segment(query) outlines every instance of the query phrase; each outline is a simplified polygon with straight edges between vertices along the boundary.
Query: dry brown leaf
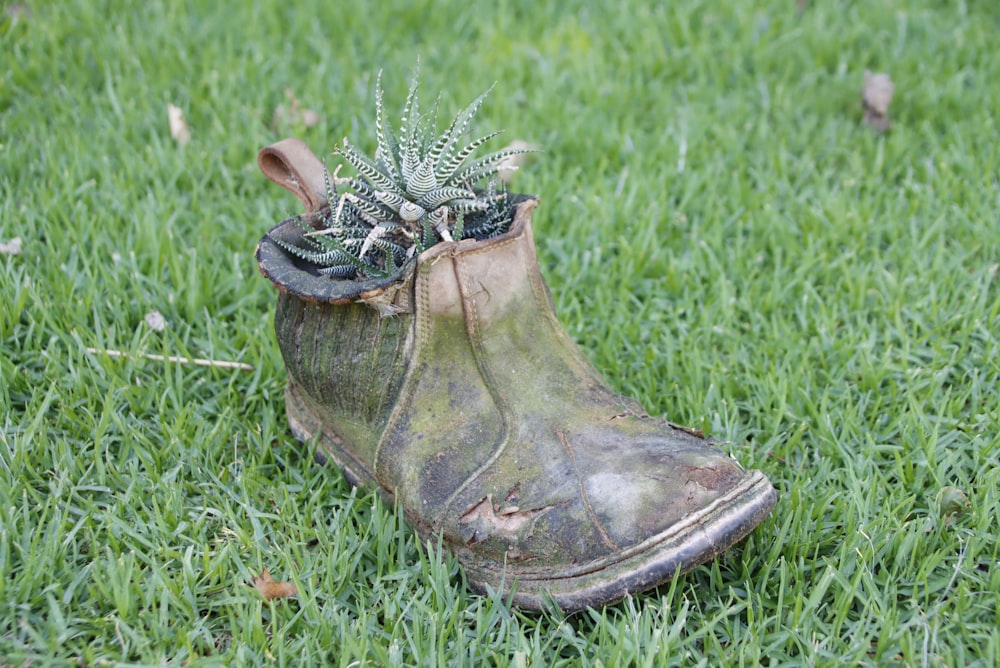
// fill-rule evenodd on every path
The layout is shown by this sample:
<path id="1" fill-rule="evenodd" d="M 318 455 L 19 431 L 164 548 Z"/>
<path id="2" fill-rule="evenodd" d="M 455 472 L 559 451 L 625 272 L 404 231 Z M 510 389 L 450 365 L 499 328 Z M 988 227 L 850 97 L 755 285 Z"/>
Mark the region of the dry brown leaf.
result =
<path id="1" fill-rule="evenodd" d="M 262 573 L 254 578 L 253 583 L 256 588 L 263 597 L 267 600 L 271 600 L 296 596 L 298 592 L 297 588 L 293 585 L 289 583 L 275 580 L 266 568 Z"/>
<path id="2" fill-rule="evenodd" d="M 313 127 L 319 123 L 320 118 L 318 113 L 311 109 L 303 109 L 301 112 L 302 123 L 308 128 Z"/>
<path id="3" fill-rule="evenodd" d="M 320 120 L 320 115 L 312 109 L 306 108 L 301 108 L 301 104 L 298 98 L 290 88 L 286 88 L 284 92 L 288 103 L 287 107 L 283 104 L 278 106 L 275 110 L 274 114 L 273 123 L 276 127 L 280 127 L 286 124 L 296 124 L 300 123 L 307 128 L 313 127 L 319 124 Z"/>
<path id="4" fill-rule="evenodd" d="M 20 237 L 14 237 L 8 242 L 0 242 L 0 254 L 16 255 L 22 253 L 22 241 Z"/>
<path id="5" fill-rule="evenodd" d="M 144 320 L 147 326 L 152 330 L 157 332 L 162 331 L 166 328 L 166 321 L 163 315 L 158 310 L 153 310 L 145 315 Z"/>
<path id="6" fill-rule="evenodd" d="M 864 123 L 881 133 L 887 131 L 891 125 L 889 118 L 888 111 L 894 92 L 894 85 L 887 73 L 873 73 L 866 70 L 864 74 L 864 84 L 861 91 L 862 101 L 862 106 L 864 113 Z"/>
<path id="7" fill-rule="evenodd" d="M 13 3 L 6 8 L 6 13 L 12 20 L 16 21 L 20 19 L 31 19 L 33 16 L 33 11 L 27 3 Z"/>
<path id="8" fill-rule="evenodd" d="M 182 146 L 189 142 L 191 137 L 189 128 L 184 116 L 183 112 L 180 108 L 168 103 L 167 107 L 170 132 L 172 137 L 178 144 Z"/>

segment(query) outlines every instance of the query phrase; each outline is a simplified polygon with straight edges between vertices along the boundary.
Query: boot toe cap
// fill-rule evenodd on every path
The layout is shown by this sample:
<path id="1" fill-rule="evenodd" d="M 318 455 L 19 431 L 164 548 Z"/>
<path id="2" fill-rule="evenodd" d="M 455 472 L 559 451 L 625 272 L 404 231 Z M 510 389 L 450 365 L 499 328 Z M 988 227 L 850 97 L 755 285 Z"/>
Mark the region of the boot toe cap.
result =
<path id="1" fill-rule="evenodd" d="M 548 595 L 565 610 L 600 605 L 654 586 L 711 559 L 748 534 L 774 506 L 776 494 L 765 476 L 757 471 L 744 471 L 735 461 L 700 438 L 673 428 L 639 422 L 637 429 L 557 431 L 555 439 L 531 441 L 531 445 L 521 444 L 457 496 L 443 530 L 473 581 L 515 591 L 515 599 L 521 607 L 538 608 Z"/>
<path id="2" fill-rule="evenodd" d="M 597 474 L 585 482 L 587 492 L 569 500 L 524 509 L 495 503 L 492 497 L 484 498 L 462 516 L 464 542 L 454 550 L 468 573 L 470 582 L 481 591 L 486 584 L 498 591 L 512 592 L 514 602 L 521 607 L 538 610 L 553 602 L 566 611 L 600 606 L 651 588 L 712 559 L 743 538 L 765 518 L 776 502 L 776 492 L 761 471 L 739 471 L 738 476 L 729 475 L 722 490 L 698 489 L 702 483 L 691 481 L 679 488 L 654 479 L 653 483 L 630 484 L 631 478 L 617 474 Z"/>

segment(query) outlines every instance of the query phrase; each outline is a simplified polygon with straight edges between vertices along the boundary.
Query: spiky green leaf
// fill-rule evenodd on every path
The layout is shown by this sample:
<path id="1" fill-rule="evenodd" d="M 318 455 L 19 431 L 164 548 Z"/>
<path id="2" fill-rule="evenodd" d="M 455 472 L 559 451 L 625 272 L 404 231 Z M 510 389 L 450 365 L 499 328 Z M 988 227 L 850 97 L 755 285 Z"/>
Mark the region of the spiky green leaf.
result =
<path id="1" fill-rule="evenodd" d="M 452 235 L 455 240 L 460 242 L 464 237 L 464 232 L 465 212 L 459 211 L 456 217 L 456 221 L 452 231 Z"/>
<path id="2" fill-rule="evenodd" d="M 467 145 L 437 167 L 435 174 L 439 183 L 443 185 L 457 185 L 462 182 L 454 178 L 455 173 L 475 150 L 494 137 L 500 134 L 503 131 L 496 131 L 480 137 Z"/>
<path id="3" fill-rule="evenodd" d="M 431 151 L 437 174 L 442 162 L 448 160 L 455 153 L 458 143 L 467 132 L 472 120 L 496 84 L 494 84 L 465 108 L 457 114 L 448 128 Z"/>
<path id="4" fill-rule="evenodd" d="M 392 222 L 397 212 L 378 201 L 373 201 L 367 198 L 354 196 L 350 200 L 351 204 L 361 212 L 379 223 L 386 222 Z"/>
<path id="5" fill-rule="evenodd" d="M 453 211 L 466 213 L 474 211 L 483 211 L 490 207 L 490 203 L 491 202 L 479 199 L 458 199 L 454 200 L 451 200 L 448 205 Z"/>
<path id="6" fill-rule="evenodd" d="M 473 185 L 486 177 L 498 172 L 500 162 L 509 157 L 521 154 L 536 152 L 538 149 L 526 148 L 518 148 L 501 150 L 483 157 L 476 160 L 454 174 L 448 181 L 452 184 L 464 184 Z"/>
<path id="7" fill-rule="evenodd" d="M 382 72 L 380 69 L 376 81 L 376 122 L 377 148 L 374 161 L 381 164 L 387 176 L 395 182 L 399 182 L 398 143 L 391 127 L 386 123 L 383 105 L 384 92 L 381 83 Z"/>
<path id="8" fill-rule="evenodd" d="M 421 207 L 428 210 L 432 210 L 446 204 L 450 201 L 456 199 L 472 199 L 476 198 L 476 193 L 469 189 L 453 187 L 442 187 L 431 191 L 422 196 L 417 202 Z"/>
<path id="9" fill-rule="evenodd" d="M 393 189 L 394 183 L 391 178 L 380 170 L 372 160 L 352 147 L 345 137 L 342 147 L 335 152 L 343 157 L 365 178 L 380 189 L 389 190 Z"/>
<path id="10" fill-rule="evenodd" d="M 398 214 L 400 209 L 407 200 L 397 192 L 393 191 L 373 191 L 372 197 L 390 208 Z"/>
<path id="11" fill-rule="evenodd" d="M 419 164 L 407 181 L 406 186 L 406 190 L 408 195 L 413 198 L 418 198 L 433 190 L 438 186 L 438 182 L 435 177 L 433 164 L 428 157 Z"/>

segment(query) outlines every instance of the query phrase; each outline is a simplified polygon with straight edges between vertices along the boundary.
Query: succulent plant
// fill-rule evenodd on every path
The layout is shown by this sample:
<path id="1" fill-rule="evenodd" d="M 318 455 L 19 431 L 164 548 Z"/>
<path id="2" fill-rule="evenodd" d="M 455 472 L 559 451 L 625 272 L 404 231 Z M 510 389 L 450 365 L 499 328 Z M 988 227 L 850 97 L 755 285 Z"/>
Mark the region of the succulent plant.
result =
<path id="1" fill-rule="evenodd" d="M 381 72 L 376 82 L 376 119 L 377 148 L 373 160 L 345 140 L 335 152 L 357 172 L 355 177 L 338 177 L 340 167 L 326 177 L 329 208 L 324 210 L 320 229 L 306 228 L 305 247 L 282 243 L 285 250 L 316 265 L 322 273 L 343 278 L 390 276 L 409 258 L 438 242 L 467 238 L 484 239 L 502 233 L 509 226 L 511 209 L 507 193 L 493 179 L 480 189 L 479 184 L 506 168 L 502 164 L 508 157 L 533 150 L 513 147 L 470 160 L 477 149 L 501 132 L 496 131 L 465 142 L 471 121 L 491 91 L 487 90 L 458 114 L 444 132 L 437 136 L 431 130 L 437 103 L 428 115 L 419 113 L 418 78 L 414 76 L 404 107 L 398 135 L 384 120 Z"/>

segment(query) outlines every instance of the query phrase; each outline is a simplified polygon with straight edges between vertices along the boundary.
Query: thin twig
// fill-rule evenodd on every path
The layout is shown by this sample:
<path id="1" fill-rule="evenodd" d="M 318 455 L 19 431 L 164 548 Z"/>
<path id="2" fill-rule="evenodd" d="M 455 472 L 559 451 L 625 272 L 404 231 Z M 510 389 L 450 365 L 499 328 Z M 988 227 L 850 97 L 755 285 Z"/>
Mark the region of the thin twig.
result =
<path id="1" fill-rule="evenodd" d="M 188 358 L 176 356 L 165 356 L 156 354 L 144 353 L 137 354 L 137 356 L 156 361 L 160 361 L 184 364 L 192 364 L 202 366 L 236 369 L 247 371 L 254 371 L 254 366 L 245 363 L 204 359 L 200 358 Z M 123 351 L 107 349 L 99 349 L 87 347 L 86 352 L 93 354 L 105 354 L 112 357 L 127 358 L 132 354 Z"/>

